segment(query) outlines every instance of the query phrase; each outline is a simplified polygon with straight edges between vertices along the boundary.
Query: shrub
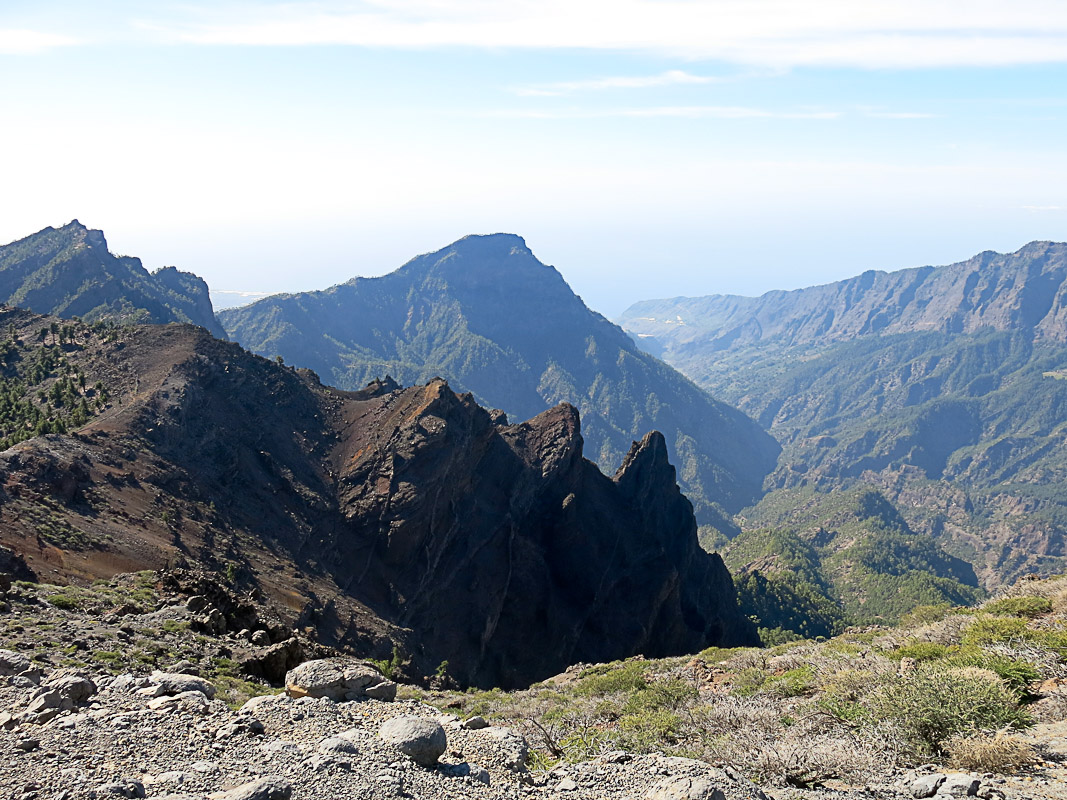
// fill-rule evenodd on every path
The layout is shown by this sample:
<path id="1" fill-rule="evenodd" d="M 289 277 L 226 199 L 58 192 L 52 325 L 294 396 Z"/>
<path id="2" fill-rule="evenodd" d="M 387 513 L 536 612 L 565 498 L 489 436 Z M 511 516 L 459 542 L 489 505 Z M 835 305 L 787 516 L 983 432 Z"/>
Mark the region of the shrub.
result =
<path id="1" fill-rule="evenodd" d="M 952 613 L 953 607 L 948 604 L 938 604 L 936 605 L 923 605 L 917 606 L 900 618 L 899 626 L 903 628 L 917 627 L 941 621 Z"/>
<path id="2" fill-rule="evenodd" d="M 912 642 L 896 649 L 893 653 L 893 657 L 897 660 L 904 658 L 913 658 L 918 662 L 935 660 L 944 656 L 949 652 L 949 648 L 942 644 L 931 642 Z"/>
<path id="3" fill-rule="evenodd" d="M 981 613 L 963 633 L 962 641 L 964 645 L 978 646 L 1015 641 L 1025 641 L 1033 637 L 1027 626 L 1026 620 L 1018 617 L 1000 617 Z"/>
<path id="4" fill-rule="evenodd" d="M 757 667 L 748 667 L 736 673 L 733 679 L 731 689 L 732 693 L 738 696 L 745 697 L 753 694 L 763 687 L 769 677 L 765 671 Z"/>
<path id="5" fill-rule="evenodd" d="M 1003 680 L 1006 686 L 1020 698 L 1028 696 L 1028 685 L 1042 677 L 1037 669 L 1030 663 L 976 648 L 962 650 L 947 657 L 942 663 L 942 668 L 962 668 L 973 667 L 992 671 Z"/>
<path id="6" fill-rule="evenodd" d="M 1052 603 L 1048 598 L 1031 596 L 1019 596 L 1015 597 L 1007 597 L 992 601 L 982 606 L 982 611 L 990 614 L 1031 618 L 1052 612 Z"/>
<path id="7" fill-rule="evenodd" d="M 676 709 L 689 700 L 695 699 L 698 695 L 697 689 L 683 680 L 674 678 L 658 681 L 638 690 L 631 695 L 623 707 L 622 714 L 627 715 L 671 709 Z"/>
<path id="8" fill-rule="evenodd" d="M 974 733 L 983 729 L 998 729 L 1008 727 L 1022 727 L 1030 723 L 1030 717 L 1018 706 L 1016 696 L 994 672 L 974 667 L 945 668 L 939 664 L 926 664 L 877 690 L 866 702 L 874 717 L 894 721 L 915 755 L 923 757 L 939 753 L 945 741 L 954 735 Z"/>
<path id="9" fill-rule="evenodd" d="M 991 736 L 984 733 L 954 736 L 947 741 L 944 748 L 948 756 L 951 766 L 970 771 L 1000 773 L 1015 772 L 1029 765 L 1034 759 L 1034 751 L 1031 745 L 1023 739 L 1000 730 Z"/>
<path id="10" fill-rule="evenodd" d="M 593 668 L 582 673 L 581 678 L 575 687 L 575 692 L 581 696 L 600 696 L 620 692 L 630 692 L 646 688 L 648 684 L 644 674 L 646 665 L 639 661 L 616 663 Z"/>
<path id="11" fill-rule="evenodd" d="M 809 666 L 803 666 L 787 671 L 782 675 L 770 679 L 764 688 L 779 697 L 794 697 L 808 694 L 813 690 L 815 682 L 815 675 L 813 669 Z"/>
<path id="12" fill-rule="evenodd" d="M 645 753 L 652 752 L 667 744 L 676 743 L 681 726 L 681 718 L 673 712 L 665 709 L 643 711 L 622 717 L 619 721 L 619 738 L 617 745 L 623 749 L 634 752 Z"/>
<path id="13" fill-rule="evenodd" d="M 48 597 L 47 602 L 51 605 L 62 610 L 74 610 L 79 608 L 81 604 L 78 598 L 64 594 L 56 594 Z"/>

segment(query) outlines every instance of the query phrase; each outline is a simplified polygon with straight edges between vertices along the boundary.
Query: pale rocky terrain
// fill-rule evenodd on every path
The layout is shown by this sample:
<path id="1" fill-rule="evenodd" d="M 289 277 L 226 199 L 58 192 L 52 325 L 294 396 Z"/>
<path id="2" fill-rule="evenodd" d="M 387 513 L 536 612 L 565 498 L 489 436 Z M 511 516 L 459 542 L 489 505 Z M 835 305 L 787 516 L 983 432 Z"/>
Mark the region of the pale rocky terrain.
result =
<path id="1" fill-rule="evenodd" d="M 95 613 L 57 608 L 50 602 L 70 589 L 22 584 L 11 588 L 0 621 L 0 795 L 18 800 L 132 797 L 227 800 L 279 800 L 283 798 L 627 798 L 717 800 L 907 798 L 937 791 L 937 797 L 976 795 L 988 799 L 1065 798 L 1065 722 L 1042 722 L 1028 733 L 1045 758 L 1024 774 L 1009 777 L 949 770 L 932 765 L 871 776 L 869 784 L 831 780 L 808 789 L 750 783 L 742 768 L 659 753 L 636 753 L 607 749 L 581 762 L 546 765 L 530 757 L 531 746 L 517 729 L 475 716 L 441 713 L 454 703 L 429 704 L 413 698 L 443 699 L 447 694 L 424 694 L 414 687 L 397 686 L 373 666 L 351 657 L 316 658 L 288 672 L 285 689 L 223 675 L 229 658 L 253 639 L 270 648 L 261 632 L 202 632 L 204 615 L 189 611 L 189 598 L 164 595 L 145 613 Z M 124 659 L 143 648 L 146 633 L 159 629 L 158 663 Z M 718 702 L 712 692 L 700 702 Z"/>

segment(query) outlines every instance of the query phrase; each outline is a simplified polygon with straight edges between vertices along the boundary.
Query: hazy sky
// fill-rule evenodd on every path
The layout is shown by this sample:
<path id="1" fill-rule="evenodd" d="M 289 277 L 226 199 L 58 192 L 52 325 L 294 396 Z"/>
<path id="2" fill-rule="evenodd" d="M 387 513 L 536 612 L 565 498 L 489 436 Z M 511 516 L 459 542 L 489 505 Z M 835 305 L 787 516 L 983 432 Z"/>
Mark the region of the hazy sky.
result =
<path id="1" fill-rule="evenodd" d="M 1034 239 L 1067 239 L 1067 3 L 1062 0 L 702 0 L 369 0 L 365 2 L 67 2 L 2 0 L 0 21 L 0 242 L 75 219 L 104 230 L 114 251 L 141 257 L 149 268 L 172 264 L 204 276 L 215 290 L 274 291 L 322 288 L 357 275 L 380 274 L 468 233 L 515 231 L 596 309 L 613 316 L 635 299 L 723 292 L 751 294 L 839 279 L 862 271 L 958 261 L 984 249 L 1013 250 Z"/>

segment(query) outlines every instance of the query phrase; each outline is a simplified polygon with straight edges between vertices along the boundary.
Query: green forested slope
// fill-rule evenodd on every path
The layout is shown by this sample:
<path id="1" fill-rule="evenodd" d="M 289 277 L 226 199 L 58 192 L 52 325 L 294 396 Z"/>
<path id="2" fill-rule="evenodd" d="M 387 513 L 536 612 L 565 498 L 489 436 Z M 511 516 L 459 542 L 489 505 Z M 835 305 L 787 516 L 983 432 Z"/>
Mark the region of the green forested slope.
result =
<path id="1" fill-rule="evenodd" d="M 65 318 L 78 317 L 89 322 L 104 319 L 119 323 L 160 323 L 181 322 L 199 325 L 220 338 L 226 336 L 214 315 L 206 283 L 197 276 L 167 267 L 150 274 L 137 258 L 111 255 L 101 230 L 90 230 L 76 220 L 58 229 L 48 228 L 24 239 L 0 247 L 0 303 Z"/>
<path id="2" fill-rule="evenodd" d="M 723 558 L 734 574 L 743 609 L 758 618 L 770 642 L 790 635 L 827 636 L 840 631 L 847 624 L 892 623 L 919 605 L 970 605 L 983 596 L 971 564 L 947 554 L 931 536 L 913 530 L 894 506 L 880 492 L 860 487 L 850 490 L 824 493 L 807 490 L 784 490 L 770 495 L 761 504 L 748 512 L 746 530 L 723 547 Z"/>
<path id="3" fill-rule="evenodd" d="M 1059 570 L 1067 565 L 1067 497 L 1060 490 L 1067 473 L 1067 321 L 1063 310 L 1067 289 L 1067 244 L 1034 243 L 1009 256 L 987 253 L 956 266 L 866 274 L 849 281 L 758 298 L 686 298 L 642 304 L 626 316 L 646 315 L 631 328 L 644 346 L 660 351 L 701 385 L 758 419 L 783 444 L 783 455 L 767 486 L 775 490 L 760 507 L 797 501 L 797 491 L 828 492 L 866 484 L 882 491 L 900 508 L 915 531 L 935 536 L 956 555 L 973 561 L 985 584 L 992 586 L 1029 571 Z M 674 311 L 673 324 L 649 321 L 650 308 L 663 321 Z"/>

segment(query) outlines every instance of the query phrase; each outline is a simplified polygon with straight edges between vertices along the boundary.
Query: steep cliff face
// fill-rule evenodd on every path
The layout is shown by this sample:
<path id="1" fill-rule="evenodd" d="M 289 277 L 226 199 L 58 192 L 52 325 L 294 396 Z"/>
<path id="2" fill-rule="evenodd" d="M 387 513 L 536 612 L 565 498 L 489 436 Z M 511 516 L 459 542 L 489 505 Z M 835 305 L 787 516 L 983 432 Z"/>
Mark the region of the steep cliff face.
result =
<path id="1" fill-rule="evenodd" d="M 89 229 L 75 220 L 59 229 L 47 228 L 29 237 L 0 247 L 0 303 L 66 318 L 79 317 L 87 321 L 106 319 L 124 323 L 131 322 L 158 323 L 183 322 L 202 326 L 216 336 L 226 336 L 214 315 L 206 283 L 197 276 L 167 267 L 150 274 L 137 258 L 111 255 L 102 231 Z"/>
<path id="2" fill-rule="evenodd" d="M 316 370 L 334 384 L 351 390 L 388 373 L 407 383 L 421 383 L 442 375 L 458 390 L 471 392 L 482 405 L 499 408 L 518 420 L 531 417 L 560 402 L 569 402 L 581 411 L 587 455 L 605 470 L 614 470 L 634 440 L 653 428 L 662 432 L 682 485 L 702 522 L 722 522 L 722 509 L 734 513 L 760 496 L 763 478 L 774 467 L 777 444 L 746 416 L 708 396 L 672 368 L 640 351 L 622 330 L 586 307 L 555 269 L 540 262 L 518 235 L 496 234 L 488 236 L 468 236 L 437 252 L 419 256 L 386 277 L 357 280 L 323 291 L 277 296 L 219 314 L 231 336 L 255 352 Z"/>
<path id="3" fill-rule="evenodd" d="M 397 622 L 418 631 L 426 649 L 449 654 L 449 665 L 477 684 L 518 685 L 554 671 L 563 662 L 614 660 L 630 653 L 661 654 L 692 651 L 713 640 L 743 641 L 748 634 L 733 605 L 732 584 L 719 558 L 699 550 L 691 506 L 678 490 L 662 436 L 654 432 L 635 445 L 613 481 L 583 458 L 578 412 L 564 403 L 519 425 L 498 425 L 468 396 L 457 396 L 441 380 L 346 408 L 353 433 L 333 456 L 339 482 L 339 510 L 350 523 L 327 547 L 338 555 L 331 569 L 335 574 L 362 575 L 361 591 L 381 600 L 399 601 Z"/>
<path id="4" fill-rule="evenodd" d="M 385 381 L 354 393 L 323 387 L 312 374 L 285 368 L 185 326 L 135 328 L 78 365 L 90 378 L 109 369 L 116 402 L 73 436 L 31 438 L 1 455 L 3 541 L 22 553 L 35 572 L 90 577 L 116 570 L 186 562 L 230 572 L 269 595 L 289 619 L 315 627 L 322 638 L 379 658 L 395 640 L 425 673 L 447 659 L 450 673 L 464 685 L 517 686 L 554 674 L 570 663 L 693 651 L 714 644 L 752 643 L 755 634 L 736 606 L 731 579 L 720 559 L 698 549 L 692 506 L 678 490 L 662 436 L 653 433 L 636 443 L 613 479 L 584 458 L 578 411 L 564 403 L 514 426 L 438 379 L 407 390 Z M 42 523 L 31 509 L 44 502 L 72 545 L 41 537 Z"/>

